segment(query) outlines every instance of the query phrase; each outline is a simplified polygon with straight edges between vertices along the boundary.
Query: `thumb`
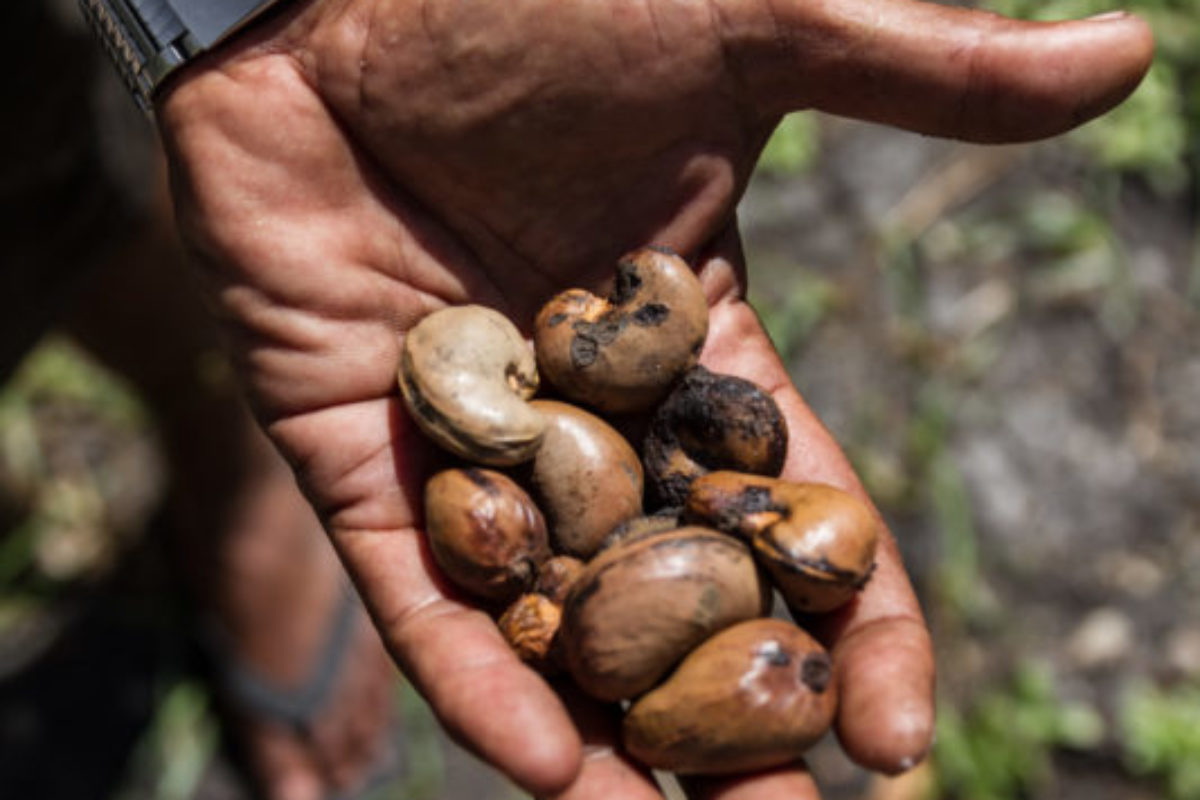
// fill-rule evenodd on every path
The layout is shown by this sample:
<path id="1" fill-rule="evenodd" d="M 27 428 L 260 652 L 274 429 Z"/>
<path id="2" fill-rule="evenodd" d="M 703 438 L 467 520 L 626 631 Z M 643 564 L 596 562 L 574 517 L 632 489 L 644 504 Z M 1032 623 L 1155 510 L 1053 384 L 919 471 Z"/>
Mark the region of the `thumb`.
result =
<path id="1" fill-rule="evenodd" d="M 1150 65 L 1154 37 L 1141 19 L 1120 12 L 1078 21 L 1043 23 L 1019 21 L 980 11 L 907 0 L 782 0 L 751 6 L 772 9 L 763 19 L 753 15 L 727 15 L 726 40 L 763 110 L 768 116 L 804 107 L 889 124 L 922 133 L 983 142 L 1025 141 L 1055 135 L 1102 113 L 1119 103 L 1135 88 Z"/>

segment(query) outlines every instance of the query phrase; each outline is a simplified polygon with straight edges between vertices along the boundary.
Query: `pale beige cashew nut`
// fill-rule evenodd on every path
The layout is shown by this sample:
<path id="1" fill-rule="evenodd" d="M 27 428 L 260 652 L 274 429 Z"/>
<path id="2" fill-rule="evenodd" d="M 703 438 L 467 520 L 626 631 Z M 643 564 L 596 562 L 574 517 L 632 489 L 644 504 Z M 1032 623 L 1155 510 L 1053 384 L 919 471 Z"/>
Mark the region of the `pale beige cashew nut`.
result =
<path id="1" fill-rule="evenodd" d="M 527 402 L 538 389 L 536 358 L 516 327 L 498 311 L 476 305 L 446 307 L 425 317 L 405 336 L 398 379 L 409 413 L 427 435 L 446 450 L 473 462 L 494 466 L 507 466 L 530 460 L 539 446 L 546 426 L 544 420 Z"/>

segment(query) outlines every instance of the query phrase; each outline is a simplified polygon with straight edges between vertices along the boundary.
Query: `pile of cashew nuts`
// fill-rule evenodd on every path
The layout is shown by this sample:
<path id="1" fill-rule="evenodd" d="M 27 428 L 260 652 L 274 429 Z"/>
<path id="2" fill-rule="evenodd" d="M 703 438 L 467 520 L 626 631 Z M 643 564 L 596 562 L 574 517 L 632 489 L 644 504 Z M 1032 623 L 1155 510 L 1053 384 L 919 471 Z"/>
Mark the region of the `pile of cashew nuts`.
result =
<path id="1" fill-rule="evenodd" d="M 826 613 L 849 601 L 866 582 L 874 566 L 877 526 L 872 514 L 857 498 L 830 486 L 780 480 L 787 446 L 787 427 L 771 396 L 747 380 L 712 373 L 696 364 L 709 328 L 707 302 L 696 275 L 684 260 L 664 249 L 646 247 L 621 258 L 607 298 L 576 289 L 555 296 L 536 317 L 533 350 L 508 318 L 483 306 L 452 306 L 427 316 L 406 335 L 398 379 L 410 415 L 431 439 L 466 464 L 436 473 L 424 489 L 424 524 L 434 559 L 449 580 L 497 616 L 497 624 L 519 657 L 545 674 L 566 673 L 589 695 L 624 705 L 623 744 L 629 754 L 649 767 L 683 773 L 727 773 L 773 767 L 796 759 L 831 726 L 837 703 L 837 678 L 826 650 L 796 624 L 768 616 L 775 590 L 799 614 Z M 636 449 L 623 433 L 638 416 L 650 416 Z M 559 399 L 535 399 L 541 375 Z"/>

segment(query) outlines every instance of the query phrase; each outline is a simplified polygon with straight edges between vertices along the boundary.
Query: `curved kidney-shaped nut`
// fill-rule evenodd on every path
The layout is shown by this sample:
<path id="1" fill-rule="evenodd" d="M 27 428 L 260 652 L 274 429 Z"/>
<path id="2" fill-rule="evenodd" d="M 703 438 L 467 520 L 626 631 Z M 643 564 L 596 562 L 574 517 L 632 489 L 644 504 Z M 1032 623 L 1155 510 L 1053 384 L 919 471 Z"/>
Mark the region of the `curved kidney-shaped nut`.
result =
<path id="1" fill-rule="evenodd" d="M 768 595 L 750 553 L 742 543 L 724 534 L 698 527 L 688 527 L 619 544 L 598 554 L 572 586 L 564 605 L 561 636 L 569 672 L 584 691 L 601 700 L 613 701 L 638 695 L 653 686 L 680 658 L 715 631 L 766 612 Z"/>
<path id="2" fill-rule="evenodd" d="M 511 465 L 531 459 L 540 443 L 545 423 L 527 402 L 539 385 L 535 358 L 521 334 L 506 317 L 487 307 L 470 305 L 446 307 L 425 317 L 405 336 L 398 379 L 410 415 L 430 438 L 451 452 L 473 462 L 491 465 Z"/>
<path id="3" fill-rule="evenodd" d="M 550 300 L 537 316 L 534 335 L 538 361 L 544 377 L 566 397 L 610 413 L 646 410 L 659 401 L 682 373 L 695 364 L 707 334 L 708 310 L 705 294 L 694 272 L 681 258 L 662 248 L 643 248 L 623 257 L 619 263 L 614 288 L 606 300 L 579 289 L 569 290 Z"/>
<path id="4" fill-rule="evenodd" d="M 546 421 L 545 435 L 533 461 L 530 479 L 541 509 L 546 516 L 554 543 L 562 552 L 587 559 L 596 552 L 607 534 L 620 523 L 642 513 L 643 471 L 636 452 L 616 430 L 598 417 L 574 406 L 554 401 L 537 400 L 531 404 Z"/>
<path id="5" fill-rule="evenodd" d="M 561 618 L 561 607 L 551 599 L 539 593 L 529 593 L 521 596 L 509 606 L 497 621 L 497 625 L 508 644 L 522 661 L 544 675 L 550 675 L 559 671 L 558 644 L 558 634 Z"/>
<path id="6" fill-rule="evenodd" d="M 635 702 L 623 721 L 623 742 L 628 752 L 648 767 L 680 773 L 717 774 L 759 770 L 788 763 L 800 757 L 831 726 L 837 706 L 837 689 L 831 660 L 820 644 L 794 625 L 778 619 L 760 619 L 741 623 L 714 635 L 690 653 L 664 683 Z"/>
<path id="7" fill-rule="evenodd" d="M 471 468 L 444 470 L 429 480 L 425 490 L 425 526 L 435 561 L 453 583 L 473 595 L 488 600 L 509 602 L 532 586 L 539 566 L 551 556 L 544 519 L 529 496 L 506 475 L 489 470 Z"/>
<path id="8" fill-rule="evenodd" d="M 750 539 L 756 557 L 764 564 L 781 593 L 793 609 L 805 612 L 827 612 L 849 601 L 872 574 L 879 531 L 875 517 L 865 504 L 845 491 L 823 484 L 801 483 L 731 472 L 714 472 L 693 481 L 684 514 L 686 519 Z"/>
<path id="9" fill-rule="evenodd" d="M 786 422 L 773 398 L 754 383 L 734 376 L 716 374 L 699 365 L 688 372 L 653 415 L 643 447 L 647 481 L 655 501 L 667 506 L 679 506 L 685 502 L 689 485 L 696 478 L 711 471 L 728 470 L 778 477 L 786 456 L 788 436 Z"/>

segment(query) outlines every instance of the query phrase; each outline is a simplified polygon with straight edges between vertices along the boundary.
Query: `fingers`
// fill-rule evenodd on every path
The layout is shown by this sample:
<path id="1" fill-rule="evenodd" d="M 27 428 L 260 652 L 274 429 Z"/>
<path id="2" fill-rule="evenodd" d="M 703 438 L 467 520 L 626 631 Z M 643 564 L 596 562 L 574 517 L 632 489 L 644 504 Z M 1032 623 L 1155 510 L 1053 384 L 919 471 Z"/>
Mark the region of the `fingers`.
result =
<path id="1" fill-rule="evenodd" d="M 270 431 L 299 470 L 330 532 L 332 542 L 364 600 L 392 657 L 429 703 L 448 734 L 532 793 L 549 797 L 570 787 L 581 769 L 581 740 L 562 703 L 542 678 L 519 662 L 487 615 L 459 599 L 440 578 L 423 535 L 415 528 L 422 485 L 429 467 L 416 456 L 425 449 L 420 434 L 398 409 L 398 400 L 392 398 L 324 409 L 275 422 Z"/>
<path id="2" fill-rule="evenodd" d="M 745 15 L 730 13 L 724 36 L 735 39 L 737 60 L 768 114 L 808 107 L 894 125 L 915 131 L 982 142 L 1021 141 L 1055 135 L 1110 109 L 1134 89 L 1150 64 L 1154 44 L 1147 24 L 1124 13 L 1081 21 L 1042 23 L 1016 21 L 981 11 L 908 0 L 783 0 L 768 4 L 746 4 Z"/>
<path id="3" fill-rule="evenodd" d="M 631 762 L 619 749 L 620 711 L 616 706 L 599 702 L 585 695 L 568 681 L 563 681 L 558 689 L 583 739 L 583 763 L 577 779 L 563 792 L 555 796 L 554 800 L 610 800 L 617 797 L 623 800 L 661 800 L 662 796 L 649 771 Z"/>
<path id="4" fill-rule="evenodd" d="M 858 599 L 847 608 L 819 622 L 813 632 L 831 646 L 838 668 L 842 693 L 836 725 L 843 746 L 852 759 L 869 768 L 892 773 L 911 767 L 927 753 L 932 738 L 934 665 L 931 640 L 893 539 L 885 534 L 877 556 L 877 570 Z M 753 311 L 737 296 L 739 258 L 735 255 L 729 259 L 711 258 L 701 273 L 710 292 L 722 297 L 712 309 L 709 340 L 701 360 L 712 369 L 753 380 L 771 391 L 789 423 L 789 450 L 784 475 L 790 479 L 822 482 L 842 487 L 870 502 L 843 453 L 798 394 Z"/>

